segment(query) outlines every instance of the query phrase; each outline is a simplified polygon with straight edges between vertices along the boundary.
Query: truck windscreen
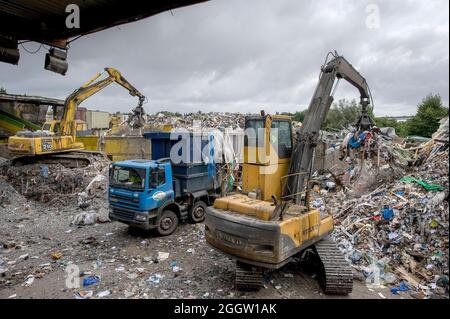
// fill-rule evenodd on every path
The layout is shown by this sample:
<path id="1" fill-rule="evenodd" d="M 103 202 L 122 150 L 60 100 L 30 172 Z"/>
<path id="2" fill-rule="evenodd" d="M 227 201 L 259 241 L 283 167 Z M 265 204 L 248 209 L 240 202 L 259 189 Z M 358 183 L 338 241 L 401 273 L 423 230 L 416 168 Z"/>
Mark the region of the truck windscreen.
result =
<path id="1" fill-rule="evenodd" d="M 145 169 L 131 168 L 126 167 L 114 166 L 112 173 L 110 177 L 110 184 L 114 187 L 122 187 L 124 188 L 143 191 L 145 187 L 145 181 L 146 171 Z"/>

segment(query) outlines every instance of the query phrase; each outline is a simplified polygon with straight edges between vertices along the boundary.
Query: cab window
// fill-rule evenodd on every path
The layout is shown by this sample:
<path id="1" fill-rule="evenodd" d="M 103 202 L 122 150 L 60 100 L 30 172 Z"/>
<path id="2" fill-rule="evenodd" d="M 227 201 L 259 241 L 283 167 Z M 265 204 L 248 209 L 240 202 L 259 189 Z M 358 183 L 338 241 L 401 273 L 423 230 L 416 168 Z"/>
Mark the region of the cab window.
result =
<path id="1" fill-rule="evenodd" d="M 149 186 L 150 189 L 155 189 L 165 184 L 166 183 L 165 168 L 159 167 L 161 168 L 155 168 L 151 169 L 150 175 Z"/>
<path id="2" fill-rule="evenodd" d="M 60 123 L 55 123 L 53 131 L 55 133 L 59 133 L 60 131 Z"/>
<path id="3" fill-rule="evenodd" d="M 251 120 L 247 120 L 245 126 L 247 133 L 244 137 L 244 143 L 245 147 L 258 147 L 259 143 L 263 141 L 259 142 L 259 138 L 260 139 L 264 139 L 264 127 L 265 125 L 264 120 L 260 119 L 253 119 Z"/>
<path id="4" fill-rule="evenodd" d="M 158 171 L 158 186 L 164 185 L 166 183 L 165 168 L 159 168 Z"/>
<path id="5" fill-rule="evenodd" d="M 144 190 L 144 185 L 145 175 L 146 173 L 144 169 L 138 169 L 130 168 L 126 167 L 114 166 L 111 177 L 110 184 L 116 187 L 124 187 L 133 189 L 138 190 Z"/>
<path id="6" fill-rule="evenodd" d="M 278 154 L 279 158 L 290 158 L 292 151 L 292 132 L 290 123 L 291 122 L 287 121 L 273 120 L 271 128 L 277 130 L 271 132 L 270 136 L 271 144 L 278 147 Z"/>

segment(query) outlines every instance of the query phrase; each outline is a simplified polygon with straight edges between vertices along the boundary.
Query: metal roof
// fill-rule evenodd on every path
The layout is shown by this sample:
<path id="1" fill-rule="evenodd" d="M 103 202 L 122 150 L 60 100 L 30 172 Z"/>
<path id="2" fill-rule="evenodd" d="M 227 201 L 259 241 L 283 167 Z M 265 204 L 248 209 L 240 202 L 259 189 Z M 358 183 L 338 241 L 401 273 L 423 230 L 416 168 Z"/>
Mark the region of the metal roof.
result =
<path id="1" fill-rule="evenodd" d="M 0 94 L 0 102 L 8 102 L 29 103 L 34 104 L 45 105 L 64 106 L 64 101 L 62 100 L 56 99 L 37 96 L 16 95 L 10 94 Z"/>
<path id="2" fill-rule="evenodd" d="M 149 1 L 139 0 L 26 0 L 0 0 L 0 36 L 13 37 L 19 40 L 30 40 L 62 47 L 66 45 L 66 40 L 81 35 L 95 32 L 119 25 L 135 21 L 166 11 L 206 1 L 209 0 L 155 0 Z M 80 9 L 80 29 L 68 29 L 65 22 L 70 13 L 66 13 L 66 7 L 70 4 L 77 4 Z"/>

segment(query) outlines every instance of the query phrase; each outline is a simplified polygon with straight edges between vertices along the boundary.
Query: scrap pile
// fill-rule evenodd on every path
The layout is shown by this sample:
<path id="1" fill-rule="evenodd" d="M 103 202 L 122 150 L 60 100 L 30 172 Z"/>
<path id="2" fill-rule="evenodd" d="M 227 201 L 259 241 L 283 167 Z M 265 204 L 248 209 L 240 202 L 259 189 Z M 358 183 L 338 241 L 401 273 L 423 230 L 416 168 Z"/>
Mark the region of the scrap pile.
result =
<path id="1" fill-rule="evenodd" d="M 332 211 L 335 221 L 335 238 L 339 246 L 355 269 L 364 275 L 366 280 L 383 285 L 390 285 L 393 294 L 409 290 L 414 297 L 421 298 L 448 295 L 449 213 L 448 201 L 449 185 L 448 173 L 449 169 L 448 152 L 449 131 L 447 118 L 442 121 L 439 129 L 430 141 L 413 150 L 406 150 L 389 141 L 379 142 L 380 158 L 361 160 L 355 165 L 350 161 L 342 179 L 334 172 L 324 176 L 316 176 L 326 185 L 328 190 L 322 190 L 323 202 L 317 197 L 312 205 L 322 209 L 326 207 Z"/>
<path id="2" fill-rule="evenodd" d="M 99 175 L 104 177 L 103 183 L 94 186 L 105 189 L 107 185 L 106 179 L 108 166 L 109 162 L 100 160 L 87 167 L 70 169 L 58 164 L 45 165 L 39 164 L 28 165 L 16 167 L 17 166 L 5 166 L 2 173 L 13 187 L 21 194 L 30 199 L 45 203 L 54 204 L 57 202 L 64 204 L 64 198 L 68 198 L 77 197 L 79 193 L 93 187 L 92 182 Z"/>
<path id="3" fill-rule="evenodd" d="M 196 113 L 192 113 L 184 114 L 184 116 L 169 116 L 163 113 L 158 113 L 154 115 L 147 115 L 147 122 L 152 126 L 158 128 L 166 126 L 170 126 L 172 128 L 192 129 L 197 122 L 203 128 L 228 129 L 235 129 L 244 128 L 245 122 L 245 115 L 238 113 L 220 113 L 216 112 L 206 113 L 198 112 Z"/>

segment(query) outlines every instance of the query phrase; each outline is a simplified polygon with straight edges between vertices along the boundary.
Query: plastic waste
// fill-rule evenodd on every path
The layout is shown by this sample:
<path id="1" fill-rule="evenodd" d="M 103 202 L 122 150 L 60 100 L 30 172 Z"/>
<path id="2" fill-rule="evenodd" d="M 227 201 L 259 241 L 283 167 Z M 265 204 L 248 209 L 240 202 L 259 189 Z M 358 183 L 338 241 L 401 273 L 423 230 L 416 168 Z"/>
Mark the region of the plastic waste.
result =
<path id="1" fill-rule="evenodd" d="M 382 279 L 388 284 L 392 284 L 396 281 L 397 277 L 396 278 L 395 274 L 391 273 L 385 273 L 384 275 L 383 273 Z"/>
<path id="2" fill-rule="evenodd" d="M 93 275 L 92 275 L 83 279 L 83 286 L 88 286 L 96 284 L 99 282 L 100 282 L 100 277 Z"/>
<path id="3" fill-rule="evenodd" d="M 163 277 L 162 275 L 158 274 L 154 274 L 150 276 L 147 280 L 148 283 L 154 284 L 158 284 L 162 281 Z"/>
<path id="4" fill-rule="evenodd" d="M 158 256 L 157 259 L 159 262 L 164 261 L 168 259 L 170 255 L 170 253 L 166 252 L 158 252 Z"/>
<path id="5" fill-rule="evenodd" d="M 107 296 L 111 294 L 111 291 L 107 290 L 100 292 L 97 294 L 97 297 L 102 298 Z"/>
<path id="6" fill-rule="evenodd" d="M 415 178 L 411 177 L 405 177 L 400 180 L 401 182 L 410 183 L 415 183 L 423 187 L 425 190 L 430 191 L 442 191 L 445 189 L 442 186 L 433 184 L 429 184 L 426 182 L 422 180 L 419 180 Z"/>
<path id="7" fill-rule="evenodd" d="M 393 219 L 394 217 L 394 210 L 388 206 L 384 206 L 384 207 L 381 211 L 381 213 L 384 219 L 389 221 Z"/>
<path id="8" fill-rule="evenodd" d="M 75 296 L 76 299 L 90 299 L 93 295 L 93 291 L 89 290 L 90 291 L 86 291 L 82 290 L 82 291 L 76 293 Z"/>
<path id="9" fill-rule="evenodd" d="M 327 188 L 331 190 L 331 189 L 335 189 L 336 187 L 336 183 L 332 182 L 327 182 L 326 184 Z"/>
<path id="10" fill-rule="evenodd" d="M 46 178 L 50 177 L 49 176 L 49 169 L 47 165 L 41 165 L 40 168 L 40 173 L 41 177 Z"/>
<path id="11" fill-rule="evenodd" d="M 401 292 L 406 292 L 410 290 L 409 286 L 404 282 L 402 281 L 399 286 L 400 287 L 395 287 L 391 288 L 391 293 L 395 295 L 397 295 Z"/>

